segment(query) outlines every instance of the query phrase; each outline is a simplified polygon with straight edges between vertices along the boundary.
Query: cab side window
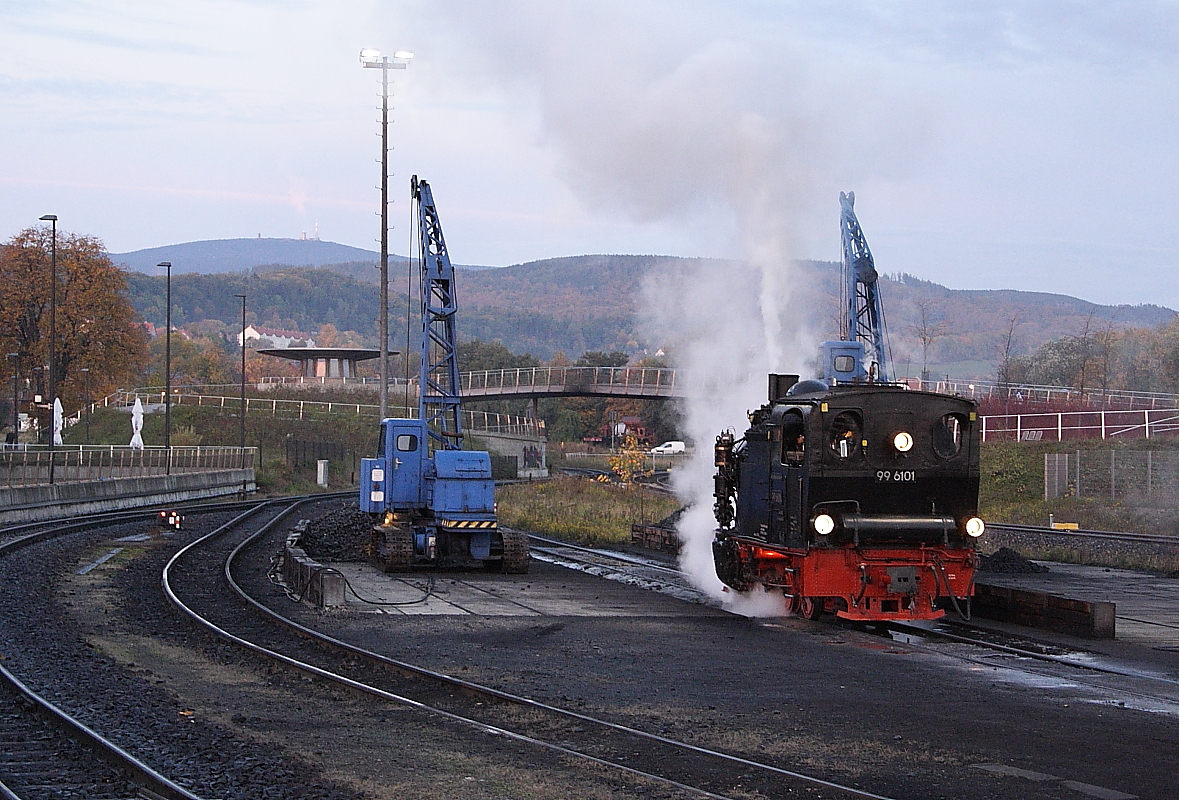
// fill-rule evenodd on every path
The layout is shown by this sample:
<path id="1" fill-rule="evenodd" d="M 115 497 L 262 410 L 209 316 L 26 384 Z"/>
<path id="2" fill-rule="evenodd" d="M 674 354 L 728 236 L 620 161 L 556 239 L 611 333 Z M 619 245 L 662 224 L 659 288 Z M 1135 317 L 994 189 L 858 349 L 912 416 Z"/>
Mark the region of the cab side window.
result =
<path id="1" fill-rule="evenodd" d="M 418 444 L 418 437 L 413 434 L 401 434 L 396 437 L 396 449 L 400 452 L 412 452 L 417 450 Z"/>
<path id="2" fill-rule="evenodd" d="M 797 411 L 789 411 L 782 418 L 782 431 L 781 444 L 782 448 L 781 459 L 782 463 L 795 466 L 802 464 L 805 458 L 805 452 L 806 446 L 804 421 L 801 413 Z"/>
<path id="3" fill-rule="evenodd" d="M 829 433 L 829 447 L 836 457 L 842 460 L 851 458 L 859 452 L 861 446 L 862 432 L 862 423 L 858 413 L 851 411 L 843 411 L 836 415 L 832 421 Z"/>

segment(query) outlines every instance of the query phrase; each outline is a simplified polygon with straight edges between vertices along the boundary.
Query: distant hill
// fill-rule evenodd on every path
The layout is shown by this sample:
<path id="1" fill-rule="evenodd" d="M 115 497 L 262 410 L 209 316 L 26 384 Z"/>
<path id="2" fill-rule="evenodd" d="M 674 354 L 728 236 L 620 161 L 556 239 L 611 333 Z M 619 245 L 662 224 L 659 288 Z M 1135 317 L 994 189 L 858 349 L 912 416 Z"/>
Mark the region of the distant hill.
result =
<path id="1" fill-rule="evenodd" d="M 297 267 L 323 267 L 364 282 L 378 283 L 379 252 L 316 239 L 285 239 L 260 237 L 196 241 L 126 252 L 109 254 L 113 262 L 131 271 L 154 275 L 161 272 L 156 265 L 162 262 L 172 262 L 172 274 L 193 273 L 211 274 Z M 390 270 L 403 270 L 407 260 L 406 256 L 390 253 Z M 463 269 L 478 270 L 491 268 L 477 265 L 461 265 Z"/>
<path id="2" fill-rule="evenodd" d="M 189 242 L 122 253 L 110 253 L 113 262 L 133 271 L 154 274 L 159 272 L 156 265 L 161 262 L 171 262 L 173 274 L 194 272 L 205 273 L 241 272 L 263 265 L 309 266 L 315 267 L 350 262 L 377 263 L 380 253 L 332 242 L 313 239 L 243 238 Z M 392 259 L 405 261 L 405 257 L 390 255 Z"/>
<path id="3" fill-rule="evenodd" d="M 494 269 L 460 269 L 456 286 L 460 304 L 458 326 L 461 337 L 503 342 L 509 349 L 547 359 L 559 350 L 574 358 L 586 350 L 621 351 L 639 355 L 669 345 L 645 320 L 642 290 L 648 278 L 665 272 L 673 274 L 695 266 L 731 268 L 732 264 L 717 260 L 625 255 L 588 255 L 544 260 Z M 1105 306 L 1065 295 L 1004 290 L 956 290 L 906 275 L 880 276 L 896 369 L 902 374 L 918 374 L 922 355 L 916 331 L 924 308 L 928 325 L 941 331 L 928 350 L 930 372 L 965 378 L 991 377 L 1011 320 L 1016 320 L 1013 355 L 1027 354 L 1053 338 L 1113 328 L 1154 327 L 1175 317 L 1175 311 L 1155 305 Z M 354 261 L 309 268 L 256 267 L 250 275 L 173 275 L 174 319 L 179 326 L 217 319 L 230 326 L 241 326 L 235 293 L 247 293 L 250 322 L 314 333 L 324 323 L 359 332 L 370 346 L 376 346 L 375 319 L 377 305 L 372 262 Z M 816 339 L 835 337 L 840 265 L 829 262 L 801 262 L 795 276 L 799 288 L 787 312 L 801 315 Z M 145 319 L 162 324 L 164 280 L 158 276 L 131 275 L 131 300 Z M 406 273 L 404 261 L 391 271 L 393 348 L 400 349 L 406 330 Z M 717 298 L 715 324 L 726 324 L 725 298 Z"/>

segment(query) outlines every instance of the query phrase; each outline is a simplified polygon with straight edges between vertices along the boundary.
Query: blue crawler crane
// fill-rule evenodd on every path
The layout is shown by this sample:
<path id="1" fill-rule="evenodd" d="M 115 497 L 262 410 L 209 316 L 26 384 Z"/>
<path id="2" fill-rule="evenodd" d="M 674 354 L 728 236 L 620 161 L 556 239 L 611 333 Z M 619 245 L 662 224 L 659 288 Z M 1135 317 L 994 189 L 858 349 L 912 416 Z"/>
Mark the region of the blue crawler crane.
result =
<path id="1" fill-rule="evenodd" d="M 512 573 L 526 573 L 528 566 L 528 544 L 526 534 L 499 529 L 495 509 L 495 489 L 488 452 L 461 450 L 462 434 L 457 356 L 455 273 L 450 261 L 429 183 L 414 176 L 411 185 L 419 223 L 421 327 L 418 418 L 382 420 L 377 455 L 361 461 L 360 510 L 381 516 L 373 530 L 372 555 L 385 572 L 406 571 L 416 566 L 489 567 Z"/>
<path id="2" fill-rule="evenodd" d="M 837 383 L 886 382 L 891 381 L 887 355 L 887 336 L 883 309 L 879 292 L 878 275 L 871 252 L 854 211 L 855 192 L 840 192 L 841 212 L 842 264 L 840 340 L 821 342 L 820 347 L 820 373 L 828 387 Z"/>

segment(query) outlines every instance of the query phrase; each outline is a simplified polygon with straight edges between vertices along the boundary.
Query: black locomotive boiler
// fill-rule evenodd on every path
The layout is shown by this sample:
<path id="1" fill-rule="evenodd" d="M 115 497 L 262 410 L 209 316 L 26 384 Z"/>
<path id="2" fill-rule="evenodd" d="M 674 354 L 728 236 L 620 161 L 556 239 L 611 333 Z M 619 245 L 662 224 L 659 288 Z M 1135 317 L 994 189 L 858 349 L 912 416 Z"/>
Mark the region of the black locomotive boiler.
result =
<path id="1" fill-rule="evenodd" d="M 717 574 L 726 585 L 742 592 L 757 586 L 785 593 L 793 612 L 813 618 L 826 609 L 853 620 L 928 619 L 943 617 L 945 607 L 971 597 L 977 561 L 973 542 L 985 530 L 978 513 L 980 430 L 976 404 L 968 398 L 910 390 L 894 383 L 797 381 L 797 376 L 771 375 L 769 402 L 750 414 L 751 426 L 739 440 L 729 431 L 716 438 L 715 516 L 719 525 L 713 547 Z"/>

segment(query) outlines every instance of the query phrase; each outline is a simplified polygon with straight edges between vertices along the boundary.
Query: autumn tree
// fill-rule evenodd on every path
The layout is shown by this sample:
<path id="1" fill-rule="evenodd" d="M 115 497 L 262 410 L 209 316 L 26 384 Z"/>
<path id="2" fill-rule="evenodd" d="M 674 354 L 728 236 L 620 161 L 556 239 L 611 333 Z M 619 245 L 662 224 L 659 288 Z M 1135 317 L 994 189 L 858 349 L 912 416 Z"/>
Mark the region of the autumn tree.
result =
<path id="1" fill-rule="evenodd" d="M 95 237 L 59 232 L 57 238 L 56 347 L 52 368 L 59 395 L 67 411 L 80 405 L 84 390 L 83 367 L 89 370 L 90 395 L 97 398 L 134 378 L 148 360 L 146 331 L 134 324 L 134 311 L 127 298 L 125 276 L 107 257 L 103 243 Z M 18 353 L 18 374 L 31 377 L 34 367 L 48 364 L 51 275 L 51 229 L 33 227 L 20 232 L 0 247 L 0 345 L 5 353 Z"/>

